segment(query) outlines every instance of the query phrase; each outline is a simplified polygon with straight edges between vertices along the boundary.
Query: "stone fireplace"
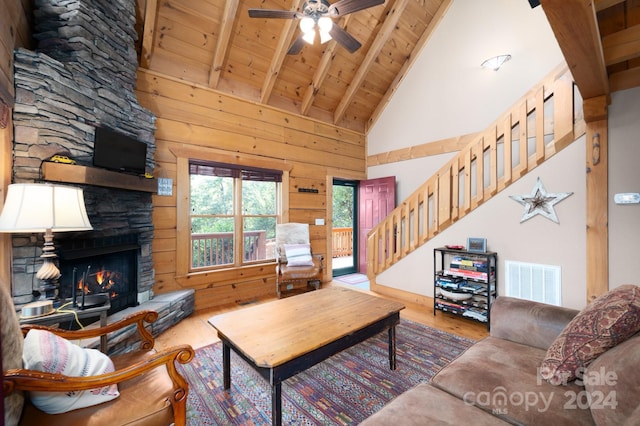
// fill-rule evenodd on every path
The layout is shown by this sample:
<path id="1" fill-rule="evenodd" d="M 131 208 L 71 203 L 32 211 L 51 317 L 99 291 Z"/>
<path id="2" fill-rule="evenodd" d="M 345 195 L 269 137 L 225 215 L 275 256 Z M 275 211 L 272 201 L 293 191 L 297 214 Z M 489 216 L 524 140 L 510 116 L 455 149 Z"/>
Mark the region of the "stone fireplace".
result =
<path id="1" fill-rule="evenodd" d="M 90 306 L 89 296 L 102 293 L 108 295 L 111 307 L 107 314 L 114 313 L 137 304 L 138 259 L 140 251 L 137 234 L 124 234 L 119 236 L 98 238 L 66 240 L 64 245 L 58 245 L 59 264 L 62 275 L 65 279 L 60 280 L 60 294 L 62 298 L 71 300 L 75 299 L 81 308 Z"/>
<path id="2" fill-rule="evenodd" d="M 42 168 L 53 155 L 64 155 L 75 161 L 77 166 L 93 167 L 93 147 L 96 127 L 107 127 L 147 144 L 146 171 L 150 174 L 154 168 L 155 138 L 155 116 L 139 104 L 134 92 L 137 68 L 135 20 L 135 0 L 36 0 L 34 7 L 34 37 L 38 41 L 36 51 L 21 49 L 15 51 L 14 79 L 16 88 L 15 105 L 13 113 L 14 133 L 12 179 L 14 183 L 47 181 Z M 129 187 L 88 182 L 68 181 L 83 188 L 88 215 L 94 231 L 55 234 L 54 243 L 58 249 L 63 296 L 69 296 L 73 285 L 77 285 L 78 275 L 88 268 L 95 274 L 102 257 L 112 262 L 116 253 L 130 257 L 132 271 L 127 271 L 127 285 L 134 286 L 122 307 L 132 306 L 151 297 L 154 278 L 151 245 L 153 234 L 152 211 L 152 192 Z M 14 235 L 12 239 L 13 251 L 13 295 L 16 306 L 30 302 L 39 285 L 34 275 L 41 264 L 42 235 Z M 76 272 L 76 284 L 72 285 L 74 267 Z M 89 254 L 82 259 L 79 253 Z M 65 182 L 64 178 L 54 180 Z"/>

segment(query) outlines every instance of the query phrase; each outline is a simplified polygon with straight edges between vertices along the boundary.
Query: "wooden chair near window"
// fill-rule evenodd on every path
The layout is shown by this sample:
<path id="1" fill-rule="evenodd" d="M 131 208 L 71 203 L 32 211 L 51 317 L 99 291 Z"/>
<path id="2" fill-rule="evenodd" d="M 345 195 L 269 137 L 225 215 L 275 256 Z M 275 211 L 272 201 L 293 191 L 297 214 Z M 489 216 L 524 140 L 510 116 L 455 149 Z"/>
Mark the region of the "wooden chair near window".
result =
<path id="1" fill-rule="evenodd" d="M 280 298 L 284 295 L 289 295 L 313 289 L 318 290 L 322 281 L 323 261 L 323 256 L 311 252 L 309 233 L 309 225 L 301 223 L 276 224 L 276 285 L 277 297 Z"/>
<path id="2" fill-rule="evenodd" d="M 87 426 L 132 424 L 139 425 L 167 425 L 184 426 L 186 422 L 186 405 L 189 389 L 188 383 L 176 368 L 177 362 L 184 364 L 194 358 L 194 352 L 190 345 L 181 345 L 157 352 L 153 350 L 154 338 L 145 327 L 145 323 L 154 322 L 158 316 L 156 312 L 144 311 L 100 328 L 71 331 L 36 325 L 19 325 L 17 315 L 6 284 L 0 281 L 0 319 L 2 327 L 0 338 L 3 376 L 2 385 L 6 424 L 14 425 L 83 425 Z M 124 327 L 129 327 L 131 332 L 138 332 L 142 340 L 139 350 L 109 357 L 96 350 L 82 348 L 66 341 L 96 338 L 103 334 L 120 330 Z M 103 365 L 111 360 L 114 366 L 101 369 L 102 374 L 81 377 L 82 374 L 67 375 L 24 368 L 25 356 L 29 359 L 51 357 L 61 354 L 59 359 L 48 359 L 46 365 L 65 365 L 64 372 L 71 370 L 67 366 L 74 365 L 73 369 L 96 369 L 95 365 Z M 76 397 L 89 399 L 107 393 L 104 389 L 113 389 L 114 398 L 103 402 L 93 400 L 84 408 L 81 403 L 72 402 L 75 408 L 69 408 L 69 401 L 77 401 Z M 67 411 L 56 414 L 49 414 L 34 405 L 38 397 L 41 405 L 43 398 L 58 398 L 53 402 L 47 401 L 39 407 L 49 411 L 53 407 L 64 406 Z M 40 346 L 26 343 L 38 336 Z M 29 350 L 35 347 L 42 348 L 35 357 Z M 27 335 L 30 330 L 35 330 L 35 334 Z M 117 391 L 111 386 L 117 383 Z"/>

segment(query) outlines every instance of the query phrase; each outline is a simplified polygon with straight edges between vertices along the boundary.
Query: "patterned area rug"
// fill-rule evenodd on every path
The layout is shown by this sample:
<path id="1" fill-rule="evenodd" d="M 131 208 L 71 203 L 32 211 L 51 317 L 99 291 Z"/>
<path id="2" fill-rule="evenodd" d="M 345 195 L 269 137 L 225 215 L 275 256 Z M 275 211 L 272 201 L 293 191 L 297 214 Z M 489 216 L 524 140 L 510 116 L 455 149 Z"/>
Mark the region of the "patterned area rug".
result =
<path id="1" fill-rule="evenodd" d="M 396 329 L 397 347 L 397 370 L 389 370 L 388 355 L 388 335 L 386 331 L 366 341 L 346 350 L 283 382 L 282 393 L 283 425 L 348 425 L 357 424 L 377 411 L 396 396 L 422 382 L 427 381 L 438 371 L 475 342 L 403 319 Z M 189 426 L 204 425 L 271 425 L 271 403 L 270 388 L 266 381 L 231 350 L 231 389 L 225 393 L 222 382 L 222 344 L 219 342 L 196 350 L 196 356 L 190 364 L 177 366 L 191 384 L 188 400 L 188 422 Z"/>

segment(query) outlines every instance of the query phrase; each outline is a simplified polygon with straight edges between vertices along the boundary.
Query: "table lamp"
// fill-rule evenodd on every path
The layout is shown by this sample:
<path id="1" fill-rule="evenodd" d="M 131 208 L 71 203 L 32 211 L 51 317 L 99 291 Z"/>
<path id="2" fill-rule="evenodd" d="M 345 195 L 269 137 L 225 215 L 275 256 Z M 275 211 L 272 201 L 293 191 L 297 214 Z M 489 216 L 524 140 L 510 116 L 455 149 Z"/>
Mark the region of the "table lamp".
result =
<path id="1" fill-rule="evenodd" d="M 0 218 L 0 232 L 23 233 L 37 233 L 44 232 L 44 246 L 41 256 L 43 263 L 35 276 L 44 282 L 41 288 L 46 299 L 57 299 L 59 287 L 58 280 L 61 274 L 55 262 L 56 255 L 53 240 L 53 232 L 83 231 L 93 229 L 87 215 L 84 201 L 83 190 L 75 187 L 42 183 L 9 184 L 6 200 Z"/>

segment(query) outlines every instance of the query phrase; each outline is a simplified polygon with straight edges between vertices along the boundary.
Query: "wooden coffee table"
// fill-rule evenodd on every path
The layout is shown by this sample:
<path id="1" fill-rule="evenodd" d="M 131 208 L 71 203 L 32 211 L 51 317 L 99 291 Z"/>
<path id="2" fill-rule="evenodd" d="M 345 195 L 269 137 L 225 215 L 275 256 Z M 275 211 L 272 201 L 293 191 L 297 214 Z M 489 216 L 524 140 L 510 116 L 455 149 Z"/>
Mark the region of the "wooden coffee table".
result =
<path id="1" fill-rule="evenodd" d="M 208 321 L 216 330 L 223 344 L 223 380 L 225 389 L 229 389 L 231 384 L 230 369 L 230 348 L 246 361 L 270 384 L 272 391 L 272 425 L 281 425 L 281 382 L 345 349 L 388 329 L 390 369 L 395 369 L 396 360 L 395 327 L 399 322 L 399 311 L 405 308 L 402 304 L 362 292 L 340 287 L 331 287 L 214 316 Z"/>

